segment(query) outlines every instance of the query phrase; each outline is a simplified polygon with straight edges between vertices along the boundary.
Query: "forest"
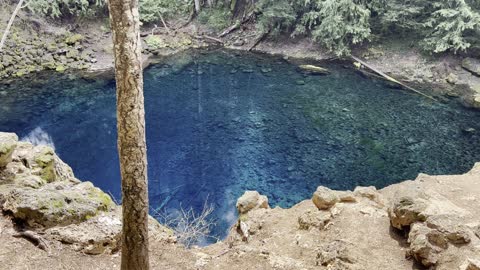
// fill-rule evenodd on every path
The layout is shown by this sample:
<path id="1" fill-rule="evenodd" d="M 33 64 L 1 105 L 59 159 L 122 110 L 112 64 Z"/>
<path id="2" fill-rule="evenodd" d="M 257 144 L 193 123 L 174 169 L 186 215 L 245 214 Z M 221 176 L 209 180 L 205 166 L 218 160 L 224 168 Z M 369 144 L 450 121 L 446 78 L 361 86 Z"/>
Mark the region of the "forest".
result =
<path id="1" fill-rule="evenodd" d="M 140 19 L 145 24 L 161 24 L 161 20 L 174 20 L 180 16 L 187 18 L 197 16 L 199 21 L 219 31 L 243 20 L 248 16 L 252 17 L 259 29 L 270 36 L 308 37 L 338 55 L 347 55 L 353 46 L 377 40 L 392 37 L 405 38 L 416 44 L 426 52 L 434 54 L 447 52 L 461 53 L 479 49 L 480 43 L 480 3 L 475 0 L 441 0 L 437 1 L 419 0 L 404 1 L 400 0 L 236 0 L 229 1 L 200 0 L 139 0 Z M 75 16 L 88 17 L 107 14 L 104 0 L 84 0 L 80 1 L 68 0 L 29 0 L 27 7 L 32 12 L 56 19 Z"/>

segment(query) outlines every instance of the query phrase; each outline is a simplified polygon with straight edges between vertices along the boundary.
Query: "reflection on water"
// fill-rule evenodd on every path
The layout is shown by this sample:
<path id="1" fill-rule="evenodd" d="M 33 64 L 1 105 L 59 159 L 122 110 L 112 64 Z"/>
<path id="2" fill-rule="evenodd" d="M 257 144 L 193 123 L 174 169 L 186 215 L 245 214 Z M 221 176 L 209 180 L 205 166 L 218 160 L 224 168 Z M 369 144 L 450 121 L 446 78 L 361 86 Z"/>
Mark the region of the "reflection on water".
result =
<path id="1" fill-rule="evenodd" d="M 145 88 L 150 200 L 152 208 L 173 213 L 182 207 L 200 210 L 208 196 L 215 208 L 216 226 L 213 233 L 222 237 L 236 218 L 235 201 L 246 190 L 256 190 L 268 196 L 271 204 L 286 207 L 310 197 L 318 184 L 337 189 L 351 189 L 358 185 L 374 185 L 380 187 L 402 180 L 415 178 L 418 173 L 449 174 L 466 172 L 480 156 L 480 113 L 460 107 L 455 101 L 445 104 L 432 102 L 409 92 L 389 88 L 383 82 L 363 78 L 352 70 L 333 65 L 329 66 L 332 72 L 327 76 L 310 76 L 302 74 L 292 65 L 281 59 L 219 51 L 210 53 L 194 53 L 177 55 L 145 70 Z M 36 76 L 34 80 L 19 80 L 0 85 L 0 130 L 16 132 L 22 137 L 35 143 L 55 144 L 57 152 L 73 169 L 78 178 L 91 181 L 104 190 L 120 198 L 120 181 L 116 142 L 115 90 L 113 80 L 76 79 L 68 75 L 44 73 Z"/>
<path id="2" fill-rule="evenodd" d="M 55 150 L 55 146 L 53 141 L 50 135 L 45 132 L 41 127 L 36 127 L 34 129 L 21 139 L 21 141 L 29 142 L 30 143 L 34 145 L 45 145 L 49 146 Z"/>

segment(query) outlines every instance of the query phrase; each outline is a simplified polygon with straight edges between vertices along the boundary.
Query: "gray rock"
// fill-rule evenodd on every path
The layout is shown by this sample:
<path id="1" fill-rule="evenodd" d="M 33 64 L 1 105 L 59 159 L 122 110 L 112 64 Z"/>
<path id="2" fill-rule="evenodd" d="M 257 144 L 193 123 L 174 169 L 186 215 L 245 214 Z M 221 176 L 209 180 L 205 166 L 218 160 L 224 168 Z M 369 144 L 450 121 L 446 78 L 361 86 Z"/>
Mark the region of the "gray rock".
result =
<path id="1" fill-rule="evenodd" d="M 246 42 L 242 39 L 237 39 L 239 40 L 235 40 L 232 45 L 238 47 L 243 46 L 245 43 Z"/>
<path id="2" fill-rule="evenodd" d="M 251 210 L 261 208 L 269 209 L 268 200 L 268 199 L 265 195 L 261 195 L 256 191 L 246 191 L 237 201 L 236 205 L 237 209 L 240 214 L 244 214 Z"/>
<path id="3" fill-rule="evenodd" d="M 319 186 L 313 195 L 312 200 L 316 207 L 320 210 L 326 210 L 330 208 L 335 205 L 339 201 L 339 197 L 337 196 L 336 192 L 332 190 L 322 186 Z"/>
<path id="4" fill-rule="evenodd" d="M 2 168 L 12 161 L 12 156 L 14 151 L 17 146 L 18 138 L 16 134 L 12 133 L 8 133 L 0 132 L 0 168 Z"/>

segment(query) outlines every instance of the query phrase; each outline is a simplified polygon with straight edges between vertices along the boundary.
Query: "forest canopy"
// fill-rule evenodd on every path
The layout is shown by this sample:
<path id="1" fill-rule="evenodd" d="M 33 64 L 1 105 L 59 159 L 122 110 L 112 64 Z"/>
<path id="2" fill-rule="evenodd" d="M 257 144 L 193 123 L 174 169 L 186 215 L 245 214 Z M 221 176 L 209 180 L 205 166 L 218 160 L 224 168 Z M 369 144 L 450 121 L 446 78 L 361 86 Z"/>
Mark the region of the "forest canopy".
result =
<path id="1" fill-rule="evenodd" d="M 279 35 L 294 37 L 303 36 L 311 39 L 339 55 L 347 55 L 353 46 L 380 38 L 399 36 L 413 40 L 425 51 L 431 53 L 454 52 L 463 52 L 480 46 L 480 1 L 475 0 L 314 0 L 168 0 L 140 0 L 140 15 L 143 23 L 158 23 L 162 17 L 168 20 L 180 16 L 188 17 L 196 14 L 199 22 L 209 25 L 218 32 L 223 27 L 232 24 L 247 14 L 254 13 L 257 29 L 272 36 Z M 104 0 L 30 0 L 28 6 L 31 12 L 54 18 L 97 15 L 106 12 Z"/>

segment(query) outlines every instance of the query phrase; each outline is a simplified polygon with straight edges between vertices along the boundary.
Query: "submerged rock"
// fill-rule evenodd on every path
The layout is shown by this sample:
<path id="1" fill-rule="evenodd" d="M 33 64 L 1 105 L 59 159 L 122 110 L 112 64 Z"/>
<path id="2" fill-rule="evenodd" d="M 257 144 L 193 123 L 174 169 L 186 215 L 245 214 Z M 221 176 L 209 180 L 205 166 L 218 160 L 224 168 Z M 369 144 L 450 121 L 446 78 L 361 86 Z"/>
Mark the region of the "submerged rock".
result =
<path id="1" fill-rule="evenodd" d="M 325 68 L 313 65 L 300 65 L 299 68 L 303 71 L 310 74 L 315 75 L 326 75 L 330 74 L 329 70 Z"/>

